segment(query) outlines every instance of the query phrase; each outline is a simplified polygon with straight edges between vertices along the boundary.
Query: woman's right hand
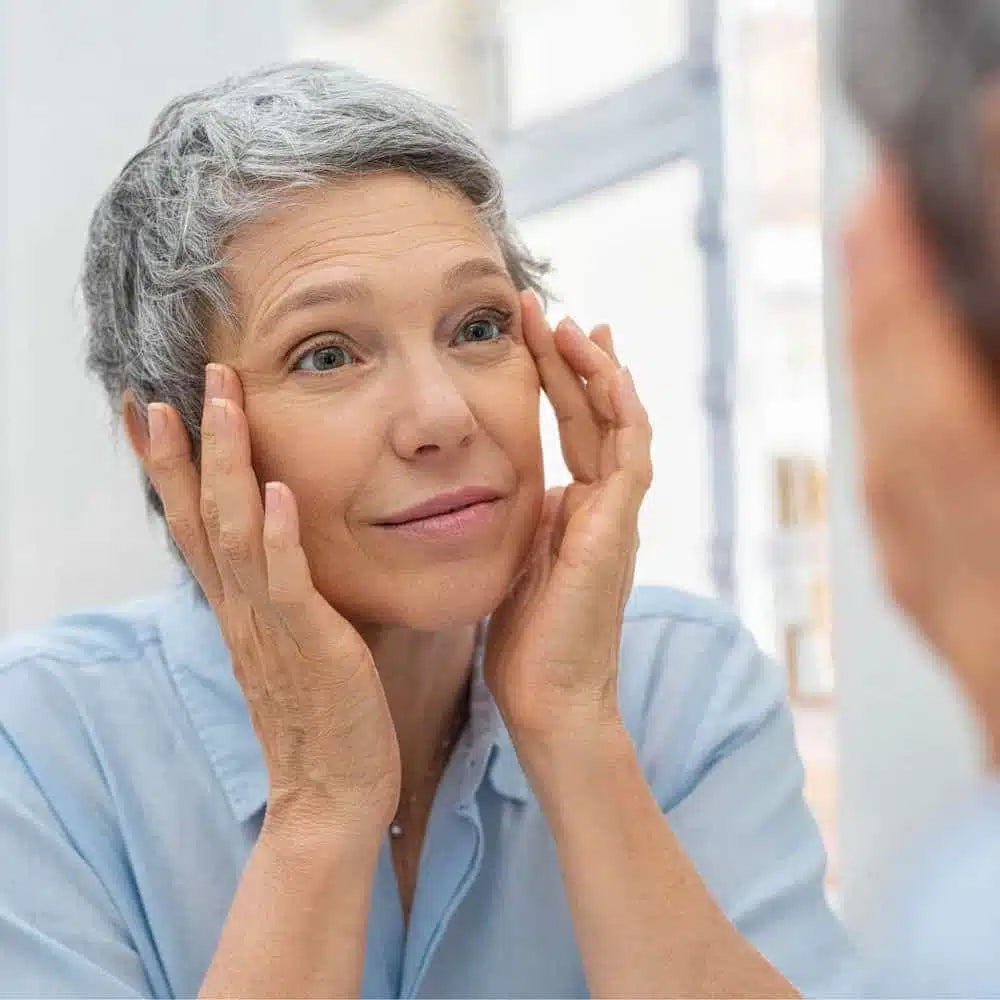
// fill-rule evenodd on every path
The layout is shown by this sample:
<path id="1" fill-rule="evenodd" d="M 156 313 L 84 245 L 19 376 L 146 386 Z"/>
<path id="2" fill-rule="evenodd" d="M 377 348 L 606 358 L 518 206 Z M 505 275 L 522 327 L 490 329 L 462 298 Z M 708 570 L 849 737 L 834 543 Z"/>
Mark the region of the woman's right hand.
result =
<path id="1" fill-rule="evenodd" d="M 192 459 L 189 438 L 176 410 L 163 403 L 149 406 L 150 449 L 147 471 L 162 501 L 171 533 L 214 611 L 231 654 L 234 672 L 245 696 L 269 772 L 270 786 L 267 820 L 316 821 L 360 835 L 381 835 L 397 809 L 400 783 L 399 749 L 388 706 L 370 651 L 359 634 L 316 590 L 300 540 L 296 500 L 287 485 L 267 483 L 265 503 L 251 462 L 249 430 L 243 408 L 242 386 L 235 371 L 223 365 L 207 366 L 200 475 Z"/>

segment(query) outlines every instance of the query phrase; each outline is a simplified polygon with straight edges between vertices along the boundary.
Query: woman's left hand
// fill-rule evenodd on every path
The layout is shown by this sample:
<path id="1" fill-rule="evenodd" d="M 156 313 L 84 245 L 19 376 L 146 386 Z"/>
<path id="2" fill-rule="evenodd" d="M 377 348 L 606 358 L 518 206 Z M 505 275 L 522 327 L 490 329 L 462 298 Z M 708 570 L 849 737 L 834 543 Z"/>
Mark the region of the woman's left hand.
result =
<path id="1" fill-rule="evenodd" d="M 542 386 L 558 418 L 563 455 L 574 481 L 567 487 L 548 490 L 533 545 L 523 570 L 491 620 L 486 649 L 485 675 L 515 741 L 573 732 L 618 721 L 617 686 L 620 634 L 624 607 L 630 592 L 638 543 L 637 522 L 640 505 L 652 481 L 651 427 L 628 370 L 617 365 L 608 328 L 600 326 L 589 338 L 568 318 L 551 331 L 534 294 L 522 293 L 522 324 L 525 341 L 535 360 Z"/>

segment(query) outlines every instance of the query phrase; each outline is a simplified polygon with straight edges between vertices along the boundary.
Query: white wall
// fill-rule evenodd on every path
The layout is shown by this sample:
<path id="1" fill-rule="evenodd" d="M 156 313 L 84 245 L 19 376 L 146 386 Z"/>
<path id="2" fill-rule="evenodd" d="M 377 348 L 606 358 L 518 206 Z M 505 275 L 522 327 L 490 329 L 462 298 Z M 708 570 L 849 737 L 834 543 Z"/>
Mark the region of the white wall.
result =
<path id="1" fill-rule="evenodd" d="M 844 916 L 864 940 L 866 923 L 886 869 L 915 825 L 969 785 L 977 771 L 977 734 L 961 702 L 928 651 L 888 606 L 874 563 L 870 538 L 855 486 L 855 444 L 843 347 L 843 314 L 838 266 L 838 242 L 844 211 L 866 176 L 866 149 L 837 96 L 832 62 L 837 0 L 819 0 L 825 149 L 826 324 L 832 434 L 830 464 L 831 502 L 831 549 L 834 604 L 834 650 L 838 673 L 838 727 L 841 774 L 840 825 Z"/>
<path id="2" fill-rule="evenodd" d="M 294 57 L 332 60 L 417 91 L 458 111 L 468 121 L 479 128 L 493 113 L 484 106 L 488 98 L 483 63 L 482 34 L 488 31 L 494 0 L 398 0 L 381 4 L 374 16 L 350 19 L 338 18 L 326 3 L 297 0 L 300 12 L 291 47 Z"/>
<path id="3" fill-rule="evenodd" d="M 83 324 L 75 293 L 88 217 L 103 189 L 143 140 L 154 114 L 173 95 L 286 55 L 286 5 L 279 0 L 176 0 L 141 4 L 126 0 L 48 0 L 5 4 L 6 28 L 0 53 L 7 110 L 6 217 L 2 230 L 6 295 L 0 298 L 0 545 L 0 631 L 39 622 L 57 612 L 120 598 L 159 584 L 174 572 L 158 530 L 147 524 L 138 479 L 125 441 L 114 445 L 102 393 L 83 374 Z"/>

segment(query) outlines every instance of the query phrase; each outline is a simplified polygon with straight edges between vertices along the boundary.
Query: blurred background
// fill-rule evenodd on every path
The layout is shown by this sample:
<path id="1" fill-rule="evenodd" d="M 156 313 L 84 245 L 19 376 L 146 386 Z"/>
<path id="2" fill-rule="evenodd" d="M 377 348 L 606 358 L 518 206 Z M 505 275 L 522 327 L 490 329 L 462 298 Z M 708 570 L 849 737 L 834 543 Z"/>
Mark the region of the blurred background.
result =
<path id="1" fill-rule="evenodd" d="M 715 596 L 733 605 L 787 677 L 810 800 L 830 853 L 829 890 L 852 923 L 861 924 L 881 873 L 905 832 L 941 801 L 960 792 L 974 771 L 977 734 L 926 652 L 885 605 L 854 491 L 852 433 L 840 347 L 840 300 L 836 253 L 841 214 L 865 172 L 865 146 L 837 101 L 831 61 L 836 0 L 346 0 L 76 0 L 44 0 L 3 6 L 0 64 L 4 139 L 3 263 L 0 276 L 0 631 L 35 625 L 58 613 L 111 601 L 161 585 L 175 574 L 157 528 L 147 523 L 132 459 L 111 428 L 102 396 L 82 373 L 82 319 L 75 288 L 88 216 L 104 187 L 143 140 L 153 116 L 171 96 L 231 73 L 287 58 L 328 58 L 401 83 L 455 107 L 477 130 L 503 169 L 511 208 L 531 249 L 553 260 L 551 318 L 570 312 L 585 326 L 607 320 L 654 422 L 655 482 L 643 509 L 637 582 L 675 586 Z M 553 422 L 544 414 L 547 471 L 554 482 L 565 478 Z"/>

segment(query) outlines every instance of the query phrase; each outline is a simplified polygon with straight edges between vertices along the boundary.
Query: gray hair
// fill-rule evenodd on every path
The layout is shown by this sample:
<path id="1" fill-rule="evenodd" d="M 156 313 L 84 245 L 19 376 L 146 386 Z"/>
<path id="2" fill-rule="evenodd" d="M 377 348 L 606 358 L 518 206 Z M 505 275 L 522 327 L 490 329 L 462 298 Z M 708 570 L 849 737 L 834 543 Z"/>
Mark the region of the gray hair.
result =
<path id="1" fill-rule="evenodd" d="M 122 394 L 130 390 L 144 411 L 151 401 L 164 401 L 179 410 L 197 456 L 207 348 L 207 318 L 214 314 L 236 323 L 232 298 L 223 276 L 225 243 L 243 226 L 273 210 L 300 190 L 383 171 L 404 170 L 466 196 L 496 239 L 516 288 L 544 292 L 542 281 L 548 265 L 527 253 L 507 215 L 499 173 L 467 127 L 451 112 L 414 93 L 329 63 L 294 63 L 261 70 L 175 99 L 155 119 L 147 144 L 130 159 L 98 205 L 90 225 L 81 283 L 88 321 L 88 367 L 101 379 L 116 417 L 121 415 Z M 162 518 L 163 507 L 149 480 L 144 481 L 148 507 Z"/>
<path id="2" fill-rule="evenodd" d="M 903 168 L 909 198 L 936 251 L 944 279 L 987 359 L 1000 371 L 1000 261 L 996 250 L 998 234 L 991 232 L 988 198 L 992 197 L 988 157 L 983 142 L 980 96 L 1000 79 L 1000 3 L 995 0 L 844 0 L 839 42 L 840 70 L 845 93 L 864 126 Z"/>

